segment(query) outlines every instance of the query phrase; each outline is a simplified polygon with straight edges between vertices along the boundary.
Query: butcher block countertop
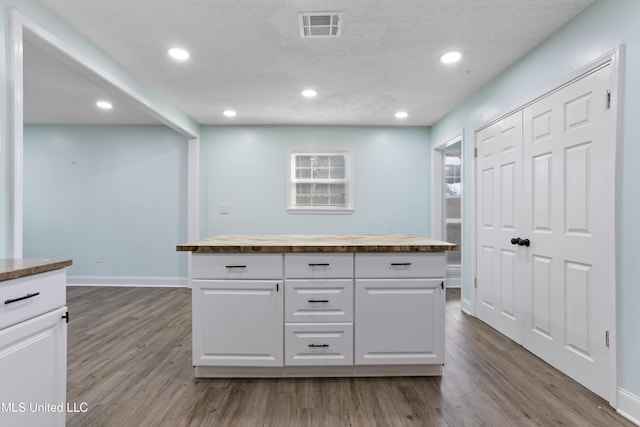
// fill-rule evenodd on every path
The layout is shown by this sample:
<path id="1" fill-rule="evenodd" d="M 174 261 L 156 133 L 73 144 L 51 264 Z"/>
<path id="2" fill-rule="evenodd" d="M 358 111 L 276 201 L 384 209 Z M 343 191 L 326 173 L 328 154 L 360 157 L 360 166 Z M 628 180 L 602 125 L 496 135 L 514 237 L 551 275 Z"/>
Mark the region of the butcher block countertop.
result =
<path id="1" fill-rule="evenodd" d="M 295 235 L 269 235 L 231 234 L 211 237 L 196 241 L 178 245 L 176 250 L 198 253 L 266 253 L 311 252 L 438 252 L 457 249 L 457 245 L 420 236 L 391 234 L 379 235 L 372 234 L 362 235 L 327 235 L 315 234 Z"/>
<path id="2" fill-rule="evenodd" d="M 8 280 L 59 269 L 67 267 L 72 265 L 72 261 L 67 259 L 0 259 L 0 282 L 3 281 Z"/>

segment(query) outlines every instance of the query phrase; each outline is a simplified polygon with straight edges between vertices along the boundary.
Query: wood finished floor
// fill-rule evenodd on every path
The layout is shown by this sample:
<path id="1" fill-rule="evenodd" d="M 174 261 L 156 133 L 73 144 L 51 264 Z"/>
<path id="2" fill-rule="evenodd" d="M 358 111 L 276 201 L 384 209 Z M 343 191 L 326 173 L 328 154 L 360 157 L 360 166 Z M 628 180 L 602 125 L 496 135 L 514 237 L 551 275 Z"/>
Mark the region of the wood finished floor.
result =
<path id="1" fill-rule="evenodd" d="M 278 379 L 194 379 L 191 361 L 191 326 L 190 289 L 180 288 L 69 287 L 67 293 L 71 321 L 68 326 L 68 372 L 67 401 L 79 405 L 86 401 L 87 411 L 67 414 L 67 426 L 115 426 L 119 427 L 162 426 L 474 426 L 633 426 L 598 397 L 476 319 L 461 313 L 459 290 L 448 290 L 446 329 L 446 362 L 443 377 L 407 378 Z"/>

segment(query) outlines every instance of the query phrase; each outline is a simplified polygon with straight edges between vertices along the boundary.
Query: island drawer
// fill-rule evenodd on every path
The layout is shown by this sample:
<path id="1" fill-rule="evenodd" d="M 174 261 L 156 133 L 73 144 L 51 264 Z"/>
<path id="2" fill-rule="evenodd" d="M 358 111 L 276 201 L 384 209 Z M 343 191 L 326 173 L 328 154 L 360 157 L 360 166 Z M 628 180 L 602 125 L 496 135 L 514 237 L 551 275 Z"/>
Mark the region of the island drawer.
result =
<path id="1" fill-rule="evenodd" d="M 200 254 L 196 253 L 192 255 L 192 278 L 197 279 L 283 279 L 283 267 L 282 254 Z"/>
<path id="2" fill-rule="evenodd" d="M 353 365 L 353 323 L 335 323 L 333 324 L 285 324 L 285 366 Z"/>
<path id="3" fill-rule="evenodd" d="M 285 322 L 351 322 L 353 318 L 353 279 L 331 279 L 329 280 L 286 280 L 285 285 Z"/>
<path id="4" fill-rule="evenodd" d="M 285 256 L 285 278 L 311 278 L 315 279 L 334 278 L 349 278 L 353 277 L 353 253 L 287 253 Z"/>
<path id="5" fill-rule="evenodd" d="M 411 252 L 396 252 L 392 253 L 367 253 L 365 254 L 357 253 L 355 257 L 355 278 L 440 278 L 445 276 L 445 257 L 444 252 L 423 252 L 419 253 Z"/>
<path id="6" fill-rule="evenodd" d="M 65 306 L 66 300 L 66 274 L 64 269 L 61 269 L 18 278 L 0 283 L 0 329 L 4 328 Z"/>

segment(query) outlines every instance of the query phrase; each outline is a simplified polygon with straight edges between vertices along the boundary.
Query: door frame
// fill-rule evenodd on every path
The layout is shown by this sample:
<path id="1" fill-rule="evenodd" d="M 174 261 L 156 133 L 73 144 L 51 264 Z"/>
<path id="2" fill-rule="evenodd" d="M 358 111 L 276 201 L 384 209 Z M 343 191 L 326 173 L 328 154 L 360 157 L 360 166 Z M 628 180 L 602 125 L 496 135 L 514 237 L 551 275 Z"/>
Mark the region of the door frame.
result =
<path id="1" fill-rule="evenodd" d="M 624 59 L 624 44 L 617 47 L 591 62 L 567 75 L 559 81 L 531 97 L 526 98 L 495 118 L 474 129 L 473 150 L 477 153 L 478 133 L 482 130 L 496 123 L 510 115 L 567 86 L 586 75 L 606 66 L 611 66 L 611 87 L 610 110 L 611 114 L 606 132 L 612 142 L 606 179 L 609 187 L 608 198 L 601 206 L 607 210 L 607 224 L 609 224 L 607 249 L 608 257 L 608 281 L 614 284 L 614 294 L 609 302 L 609 317 L 607 321 L 610 326 L 609 347 L 611 352 L 609 367 L 610 385 L 607 399 L 612 407 L 617 408 L 617 392 L 618 388 L 617 367 L 617 328 L 617 299 L 619 291 L 616 275 L 616 245 L 618 232 L 617 219 L 617 204 L 619 203 L 616 185 L 618 174 L 617 166 L 619 159 L 620 113 L 621 75 L 622 63 Z M 474 281 L 472 296 L 472 314 L 477 317 L 478 309 L 477 289 L 476 285 L 478 268 L 477 238 L 478 234 L 477 213 L 477 197 L 474 197 L 473 208 L 474 213 L 473 234 L 472 266 Z M 473 168 L 472 172 L 474 179 L 474 196 L 477 195 L 478 172 L 477 163 L 477 158 L 474 153 Z"/>
<path id="2" fill-rule="evenodd" d="M 443 223 L 444 217 L 443 213 L 444 209 L 443 202 L 443 154 L 444 150 L 455 143 L 460 142 L 460 148 L 463 165 L 461 172 L 462 192 L 463 196 L 461 199 L 461 215 L 462 219 L 461 230 L 461 241 L 464 247 L 465 232 L 466 228 L 464 224 L 465 189 L 464 156 L 465 151 L 464 132 L 463 127 L 449 137 L 438 143 L 431 146 L 431 218 L 430 233 L 431 237 L 438 240 L 442 240 L 443 236 Z M 461 256 L 460 287 L 464 289 L 464 251 L 461 247 Z"/>

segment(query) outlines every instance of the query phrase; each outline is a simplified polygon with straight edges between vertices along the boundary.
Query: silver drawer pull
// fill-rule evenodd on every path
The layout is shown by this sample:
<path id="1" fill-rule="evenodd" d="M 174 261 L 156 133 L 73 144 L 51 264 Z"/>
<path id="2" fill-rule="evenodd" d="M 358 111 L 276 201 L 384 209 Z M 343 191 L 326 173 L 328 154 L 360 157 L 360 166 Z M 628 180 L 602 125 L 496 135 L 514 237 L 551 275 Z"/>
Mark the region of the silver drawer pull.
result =
<path id="1" fill-rule="evenodd" d="M 391 263 L 391 266 L 394 267 L 408 267 L 412 265 L 412 263 L 410 262 L 407 262 L 403 263 Z"/>
<path id="2" fill-rule="evenodd" d="M 325 348 L 329 347 L 329 344 L 309 344 L 308 347 L 311 348 Z"/>
<path id="3" fill-rule="evenodd" d="M 36 292 L 34 293 L 28 294 L 22 297 L 17 298 L 13 299 L 8 299 L 4 301 L 4 304 L 9 304 L 32 298 L 36 296 L 40 295 L 40 292 Z"/>
<path id="4" fill-rule="evenodd" d="M 330 265 L 330 263 L 308 263 L 309 267 L 329 267 Z"/>
<path id="5" fill-rule="evenodd" d="M 308 300 L 308 303 L 329 303 L 329 300 L 319 300 L 311 299 L 313 300 Z"/>
<path id="6" fill-rule="evenodd" d="M 248 267 L 245 265 L 226 265 L 225 268 L 230 269 L 239 269 L 241 268 L 244 269 Z"/>

